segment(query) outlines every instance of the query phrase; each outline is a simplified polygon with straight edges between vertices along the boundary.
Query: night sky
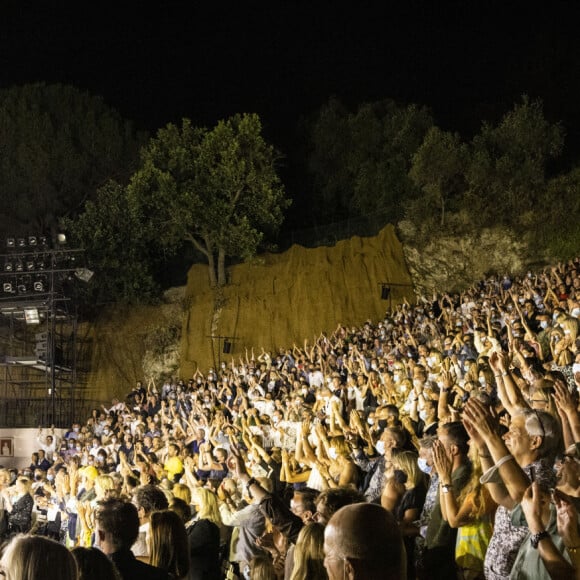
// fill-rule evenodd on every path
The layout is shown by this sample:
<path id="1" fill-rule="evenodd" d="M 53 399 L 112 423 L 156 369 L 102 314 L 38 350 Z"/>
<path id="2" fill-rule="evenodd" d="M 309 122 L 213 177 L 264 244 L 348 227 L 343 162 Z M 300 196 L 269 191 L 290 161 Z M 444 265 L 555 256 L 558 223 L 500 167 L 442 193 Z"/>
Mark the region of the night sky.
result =
<path id="1" fill-rule="evenodd" d="M 552 121 L 562 121 L 568 133 L 567 148 L 580 151 L 580 7 L 578 2 L 546 2 L 534 9 L 530 3 L 456 1 L 351 2 L 339 7 L 335 3 L 163 1 L 149 6 L 144 2 L 47 2 L 23 0 L 3 0 L 0 22 L 0 88 L 37 81 L 68 83 L 102 96 L 108 104 L 137 125 L 152 132 L 170 122 L 179 122 L 182 117 L 190 117 L 195 124 L 209 126 L 237 112 L 257 112 L 263 120 L 266 137 L 283 151 L 291 147 L 299 118 L 316 110 L 333 94 L 349 106 L 385 98 L 430 106 L 439 127 L 459 131 L 467 137 L 479 128 L 482 119 L 496 121 L 525 93 L 544 100 L 546 116 Z"/>

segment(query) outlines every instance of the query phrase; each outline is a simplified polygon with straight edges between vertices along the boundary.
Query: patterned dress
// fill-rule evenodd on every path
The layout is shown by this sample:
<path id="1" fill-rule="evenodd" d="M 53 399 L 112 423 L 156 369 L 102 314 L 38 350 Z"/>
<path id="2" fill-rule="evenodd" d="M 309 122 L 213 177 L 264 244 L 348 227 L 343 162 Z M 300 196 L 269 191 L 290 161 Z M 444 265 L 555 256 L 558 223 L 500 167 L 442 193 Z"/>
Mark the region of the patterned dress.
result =
<path id="1" fill-rule="evenodd" d="M 500 505 L 496 512 L 493 534 L 487 550 L 484 564 L 485 576 L 487 580 L 508 580 L 520 547 L 529 530 L 526 526 L 512 526 L 511 515 L 512 511 Z M 530 478 L 532 466 L 534 470 L 536 479 L 541 486 L 553 487 L 555 483 L 555 475 L 552 467 L 546 460 L 539 460 L 523 468 L 526 475 Z"/>

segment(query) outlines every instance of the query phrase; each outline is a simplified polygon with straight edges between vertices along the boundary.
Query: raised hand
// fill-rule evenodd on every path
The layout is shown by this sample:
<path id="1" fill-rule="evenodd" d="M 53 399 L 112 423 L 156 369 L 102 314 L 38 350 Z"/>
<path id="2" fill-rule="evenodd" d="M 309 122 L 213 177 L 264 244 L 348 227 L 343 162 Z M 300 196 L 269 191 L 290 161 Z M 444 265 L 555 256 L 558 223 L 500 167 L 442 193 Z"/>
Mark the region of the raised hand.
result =
<path id="1" fill-rule="evenodd" d="M 566 546 L 576 546 L 580 545 L 580 534 L 578 530 L 578 512 L 571 498 L 559 491 L 555 489 L 553 497 L 557 512 L 557 525 L 558 533 L 563 540 Z"/>
<path id="2" fill-rule="evenodd" d="M 470 422 L 472 427 L 478 432 L 481 438 L 485 441 L 497 435 L 498 431 L 498 424 L 488 408 L 480 401 L 476 398 L 470 398 L 467 402 L 463 411 L 464 417 Z"/>
<path id="3" fill-rule="evenodd" d="M 440 477 L 441 481 L 449 482 L 451 481 L 452 465 L 452 460 L 441 442 L 437 440 L 433 445 L 433 460 L 435 468 Z"/>

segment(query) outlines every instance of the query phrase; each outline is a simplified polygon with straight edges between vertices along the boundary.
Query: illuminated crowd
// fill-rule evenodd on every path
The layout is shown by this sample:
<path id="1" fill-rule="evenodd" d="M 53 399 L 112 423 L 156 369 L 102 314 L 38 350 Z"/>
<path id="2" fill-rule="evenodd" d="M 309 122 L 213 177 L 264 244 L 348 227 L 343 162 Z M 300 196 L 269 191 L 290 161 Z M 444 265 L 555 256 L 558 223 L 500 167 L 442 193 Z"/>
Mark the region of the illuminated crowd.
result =
<path id="1" fill-rule="evenodd" d="M 396 306 L 381 319 L 356 326 L 337 325 L 335 330 L 273 352 L 258 347 L 189 378 L 137 382 L 124 401 L 115 399 L 69 429 L 61 439 L 51 428 L 40 428 L 30 465 L 22 469 L 0 469 L 0 531 L 6 542 L 0 566 L 8 578 L 103 579 L 113 578 L 232 579 L 437 579 L 580 578 L 580 417 L 577 406 L 580 383 L 580 259 L 520 276 L 498 273 L 460 293 L 434 293 Z M 24 569 L 41 565 L 42 576 L 25 575 Z"/>

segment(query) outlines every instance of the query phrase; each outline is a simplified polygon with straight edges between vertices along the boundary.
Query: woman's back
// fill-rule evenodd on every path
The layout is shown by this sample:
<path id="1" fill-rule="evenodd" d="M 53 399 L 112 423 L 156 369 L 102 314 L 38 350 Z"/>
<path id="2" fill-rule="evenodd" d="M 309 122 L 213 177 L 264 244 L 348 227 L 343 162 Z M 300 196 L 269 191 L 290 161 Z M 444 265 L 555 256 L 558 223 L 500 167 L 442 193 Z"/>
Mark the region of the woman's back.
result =
<path id="1" fill-rule="evenodd" d="M 187 529 L 191 563 L 190 574 L 189 576 L 190 580 L 220 580 L 220 530 L 218 526 L 208 519 L 202 519 L 193 522 Z"/>

